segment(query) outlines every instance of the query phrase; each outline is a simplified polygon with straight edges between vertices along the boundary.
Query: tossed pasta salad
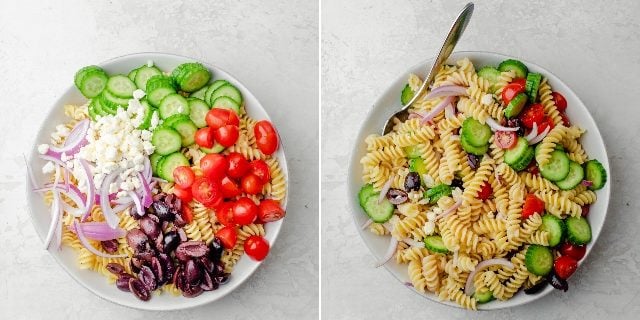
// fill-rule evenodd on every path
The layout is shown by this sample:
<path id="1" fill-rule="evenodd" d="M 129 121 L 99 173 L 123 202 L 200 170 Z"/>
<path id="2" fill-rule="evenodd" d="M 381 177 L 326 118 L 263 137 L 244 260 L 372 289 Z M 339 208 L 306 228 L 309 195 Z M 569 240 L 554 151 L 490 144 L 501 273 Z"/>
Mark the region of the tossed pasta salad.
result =
<path id="1" fill-rule="evenodd" d="M 264 260 L 271 248 L 265 237 L 265 224 L 282 219 L 285 214 L 286 178 L 274 154 L 279 146 L 279 136 L 270 121 L 253 119 L 246 111 L 241 91 L 228 81 L 213 78 L 212 72 L 202 64 L 194 62 L 180 64 L 168 74 L 150 61 L 125 75 L 109 75 L 97 65 L 80 69 L 75 75 L 74 84 L 88 100 L 85 104 L 63 106 L 69 122 L 58 125 L 49 143 L 38 145 L 38 156 L 47 162 L 41 170 L 51 178 L 44 186 L 37 186 L 30 170 L 34 191 L 40 193 L 51 210 L 51 225 L 44 243 L 50 251 L 67 245 L 76 251 L 78 267 L 100 273 L 121 290 L 131 292 L 140 300 L 149 300 L 154 292 L 195 297 L 206 291 L 214 290 L 228 282 L 235 265 L 244 254 L 257 261 Z"/>
<path id="2" fill-rule="evenodd" d="M 420 293 L 432 292 L 441 299 L 453 301 L 463 307 L 476 310 L 478 304 L 509 299 L 522 289 L 528 294 L 538 293 L 548 284 L 565 291 L 568 287 L 567 279 L 573 274 L 591 239 L 591 231 L 588 217 L 589 205 L 596 201 L 596 192 L 606 184 L 607 174 L 601 163 L 588 157 L 580 142 L 584 130 L 571 123 L 565 112 L 568 104 L 562 94 L 553 90 L 543 75 L 529 71 L 525 64 L 515 59 L 504 60 L 498 67 L 486 66 L 477 70 L 469 59 L 462 59 L 454 65 L 446 65 L 437 73 L 433 85 L 411 105 L 409 119 L 402 121 L 396 118 L 392 132 L 384 135 L 371 134 L 365 140 L 367 153 L 361 160 L 364 184 L 359 193 L 359 204 L 370 219 L 363 226 L 379 236 L 390 236 L 390 246 L 379 266 L 393 259 L 400 264 L 406 264 L 412 287 Z M 412 73 L 400 95 L 402 104 L 408 103 L 423 81 Z"/>

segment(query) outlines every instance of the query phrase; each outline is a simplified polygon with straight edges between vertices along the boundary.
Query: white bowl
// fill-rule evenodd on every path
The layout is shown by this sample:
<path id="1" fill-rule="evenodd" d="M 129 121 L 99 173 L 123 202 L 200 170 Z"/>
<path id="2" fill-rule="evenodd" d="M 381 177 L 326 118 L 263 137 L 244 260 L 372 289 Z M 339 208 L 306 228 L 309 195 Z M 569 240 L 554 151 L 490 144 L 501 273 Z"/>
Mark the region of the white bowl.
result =
<path id="1" fill-rule="evenodd" d="M 355 224 L 362 238 L 376 259 L 383 257 L 389 242 L 389 237 L 376 236 L 367 230 L 362 230 L 360 226 L 368 219 L 358 204 L 357 197 L 358 192 L 363 183 L 361 178 L 362 167 L 359 161 L 366 152 L 364 140 L 367 135 L 374 133 L 380 134 L 381 129 L 389 116 L 399 108 L 399 98 L 401 90 L 405 86 L 409 73 L 414 73 L 424 78 L 427 70 L 431 65 L 434 59 L 430 59 L 412 67 L 405 73 L 396 78 L 377 100 L 368 114 L 360 130 L 351 156 L 348 181 L 349 189 L 349 200 Z M 533 63 L 520 59 L 531 71 L 538 72 L 547 78 L 553 90 L 562 93 L 566 99 L 568 104 L 567 113 L 572 123 L 586 129 L 586 133 L 582 136 L 581 141 L 589 157 L 599 160 L 603 165 L 609 175 L 608 182 L 602 190 L 597 191 L 598 201 L 591 206 L 588 218 L 592 231 L 592 241 L 587 247 L 587 254 L 580 264 L 584 262 L 596 241 L 602 229 L 607 212 L 610 194 L 611 176 L 607 154 L 604 143 L 596 124 L 586 107 L 569 87 L 549 71 Z M 476 68 L 488 65 L 496 66 L 502 61 L 511 57 L 497 53 L 468 51 L 453 53 L 448 61 L 449 65 L 457 60 L 467 57 L 471 60 Z M 554 290 L 550 285 L 543 291 L 535 295 L 526 295 L 522 292 L 515 295 L 512 299 L 505 301 L 495 301 L 485 304 L 479 304 L 477 308 L 486 310 L 507 308 L 527 303 L 538 299 Z M 386 269 L 398 279 L 401 286 L 410 281 L 407 272 L 407 264 L 399 265 L 393 259 L 384 265 Z M 440 302 L 436 296 L 430 293 L 424 294 L 418 293 L 431 300 Z M 441 303 L 452 306 L 459 306 L 452 302 L 447 301 Z M 565 294 L 581 294 L 575 291 L 570 291 Z"/>
<path id="2" fill-rule="evenodd" d="M 64 245 L 61 251 L 51 251 L 52 256 L 72 278 L 95 294 L 107 300 L 129 307 L 148 310 L 174 310 L 195 307 L 220 299 L 237 288 L 252 275 L 261 263 L 253 261 L 245 255 L 239 261 L 235 267 L 229 282 L 214 291 L 206 292 L 195 298 L 176 297 L 170 294 L 154 295 L 148 302 L 143 302 L 130 293 L 120 291 L 115 285 L 107 283 L 106 278 L 93 271 L 79 269 L 76 264 L 76 253 Z M 70 121 L 63 113 L 63 104 L 83 104 L 86 100 L 73 85 L 73 79 L 62 79 L 69 82 L 69 87 L 51 107 L 45 121 L 41 126 L 37 136 L 28 161 L 33 169 L 38 185 L 44 184 L 46 180 L 40 169 L 46 163 L 38 158 L 36 149 L 38 144 L 50 142 L 50 134 L 55 131 L 55 125 Z M 197 61 L 196 59 L 164 53 L 138 53 L 123 56 L 112 59 L 100 64 L 109 74 L 122 73 L 126 74 L 134 68 L 145 64 L 150 60 L 163 71 L 169 71 L 181 63 Z M 233 76 L 218 67 L 202 62 L 212 71 L 214 79 L 225 79 L 234 85 L 242 92 L 246 109 L 249 115 L 256 119 L 270 119 L 265 109 L 251 92 Z M 27 196 L 32 222 L 40 238 L 44 239 L 48 230 L 50 219 L 49 209 L 44 203 L 42 197 L 31 191 L 31 184 L 27 178 Z M 265 224 L 267 241 L 273 246 L 281 228 L 282 220 Z M 284 151 L 281 144 L 279 149 L 275 154 L 286 177 L 288 176 Z M 282 204 L 286 207 L 286 198 Z"/>

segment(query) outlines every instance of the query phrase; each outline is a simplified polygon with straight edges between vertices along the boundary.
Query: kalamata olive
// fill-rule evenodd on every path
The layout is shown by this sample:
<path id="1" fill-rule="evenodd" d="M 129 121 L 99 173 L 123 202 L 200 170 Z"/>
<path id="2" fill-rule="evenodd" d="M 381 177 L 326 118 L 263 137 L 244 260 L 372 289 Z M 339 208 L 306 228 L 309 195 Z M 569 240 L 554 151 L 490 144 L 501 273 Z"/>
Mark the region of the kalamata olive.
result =
<path id="1" fill-rule="evenodd" d="M 177 212 L 176 211 L 175 217 L 173 222 L 175 226 L 180 228 L 184 227 L 187 223 L 186 222 L 182 217 L 182 215 Z"/>
<path id="2" fill-rule="evenodd" d="M 183 270 L 182 266 L 178 265 L 174 272 L 172 276 L 172 278 L 171 282 L 177 285 L 178 279 L 182 274 L 182 270 Z"/>
<path id="3" fill-rule="evenodd" d="M 540 282 L 529 288 L 527 288 L 524 290 L 525 294 L 535 294 L 543 290 L 549 283 L 546 279 L 543 278 Z"/>
<path id="4" fill-rule="evenodd" d="M 118 241 L 114 239 L 111 240 L 101 241 L 101 245 L 104 250 L 108 253 L 113 254 L 117 252 L 118 248 Z"/>
<path id="5" fill-rule="evenodd" d="M 111 262 L 113 263 L 109 263 L 106 265 L 106 269 L 110 272 L 115 275 L 119 275 L 125 272 L 125 268 L 121 264 Z"/>
<path id="6" fill-rule="evenodd" d="M 479 160 L 477 156 L 470 153 L 467 153 L 467 162 L 471 168 L 471 169 L 475 170 L 478 166 Z"/>
<path id="7" fill-rule="evenodd" d="M 407 192 L 414 191 L 418 191 L 420 188 L 420 177 L 418 173 L 416 172 L 411 172 L 405 177 L 404 187 Z"/>
<path id="8" fill-rule="evenodd" d="M 136 228 L 129 231 L 126 236 L 127 242 L 130 247 L 135 251 L 142 251 L 146 249 L 148 245 L 149 240 L 146 234 L 141 230 Z"/>
<path id="9" fill-rule="evenodd" d="M 205 271 L 210 273 L 214 272 L 215 268 L 215 263 L 210 260 L 208 256 L 203 256 L 198 259 L 198 262 Z"/>
<path id="10" fill-rule="evenodd" d="M 209 291 L 214 290 L 214 283 L 210 275 L 206 272 L 204 272 L 202 278 L 202 282 L 201 280 L 200 287 L 205 291 Z"/>
<path id="11" fill-rule="evenodd" d="M 141 229 L 149 238 L 154 239 L 160 234 L 161 230 L 159 224 L 152 219 L 148 216 L 146 216 L 139 220 L 139 225 Z"/>
<path id="12" fill-rule="evenodd" d="M 180 243 L 181 242 L 178 233 L 174 231 L 169 231 L 171 232 L 167 232 L 164 236 L 163 244 L 164 250 L 165 253 L 169 253 L 175 250 Z"/>
<path id="13" fill-rule="evenodd" d="M 175 270 L 174 264 L 170 257 L 166 254 L 160 253 L 157 258 L 161 267 L 162 267 L 163 271 L 163 278 L 161 282 L 164 283 L 171 281 Z"/>
<path id="14" fill-rule="evenodd" d="M 211 261 L 215 263 L 219 262 L 221 258 L 224 249 L 219 239 L 218 238 L 214 238 L 214 239 L 209 245 L 209 256 Z"/>
<path id="15" fill-rule="evenodd" d="M 134 257 L 132 257 L 130 261 L 131 272 L 138 273 L 140 269 L 144 264 L 144 261 L 141 259 Z"/>
<path id="16" fill-rule="evenodd" d="M 177 276 L 175 280 L 175 283 L 176 287 L 183 291 L 189 286 L 186 280 L 184 273 L 184 271 L 181 271 Z"/>
<path id="17" fill-rule="evenodd" d="M 405 191 L 398 189 L 393 188 L 388 191 L 388 192 L 386 196 L 387 198 L 391 203 L 396 205 L 401 204 L 407 201 L 408 199 L 408 195 Z"/>
<path id="18" fill-rule="evenodd" d="M 154 210 L 155 214 L 160 220 L 167 221 L 173 221 L 175 217 L 175 215 L 171 210 L 171 209 L 168 204 L 163 201 L 155 201 L 152 206 Z"/>
<path id="19" fill-rule="evenodd" d="M 229 276 L 228 275 L 225 275 L 221 276 L 217 276 L 214 278 L 214 282 L 219 284 L 222 285 L 226 284 L 229 280 Z"/>
<path id="20" fill-rule="evenodd" d="M 463 189 L 463 182 L 462 180 L 458 178 L 454 178 L 452 181 L 451 186 L 451 188 L 455 188 L 457 187 L 461 189 Z"/>
<path id="21" fill-rule="evenodd" d="M 189 239 L 188 238 L 185 231 L 181 228 L 178 228 L 177 231 L 178 234 L 181 242 L 185 242 Z"/>
<path id="22" fill-rule="evenodd" d="M 150 250 L 146 250 L 144 251 L 138 252 L 134 254 L 134 257 L 140 259 L 144 265 L 150 265 L 152 261 L 152 259 L 155 255 L 156 254 L 152 251 Z"/>
<path id="23" fill-rule="evenodd" d="M 158 284 L 157 281 L 156 277 L 154 273 L 150 267 L 146 266 L 142 266 L 139 273 L 138 274 L 138 278 L 145 286 L 149 291 L 152 291 L 156 289 Z"/>
<path id="24" fill-rule="evenodd" d="M 193 260 L 188 260 L 185 265 L 185 271 L 184 271 L 187 282 L 192 286 L 199 285 L 202 279 L 202 271 L 199 265 Z"/>
<path id="25" fill-rule="evenodd" d="M 123 273 L 118 276 L 116 283 L 117 288 L 121 290 L 126 292 L 130 292 L 129 281 L 134 278 L 130 275 L 125 273 Z"/>
<path id="26" fill-rule="evenodd" d="M 193 298 L 199 296 L 201 293 L 202 295 L 203 289 L 199 286 L 187 286 L 182 292 L 183 296 L 189 298 Z"/>
<path id="27" fill-rule="evenodd" d="M 515 132 L 520 136 L 524 136 L 525 132 L 525 130 L 523 124 L 521 120 L 517 118 L 513 118 L 515 119 L 511 119 L 507 120 L 506 125 L 508 127 L 514 128 L 515 127 L 519 127 L 518 131 Z"/>
<path id="28" fill-rule="evenodd" d="M 216 276 L 224 275 L 224 265 L 222 263 L 217 263 L 214 272 L 212 273 Z"/>
<path id="29" fill-rule="evenodd" d="M 150 268 L 151 268 L 156 279 L 157 284 L 158 286 L 162 286 L 165 282 L 165 276 L 164 272 L 165 272 L 164 268 L 157 257 L 153 257 L 152 260 Z"/>
<path id="30" fill-rule="evenodd" d="M 154 244 L 156 251 L 160 252 L 164 252 L 164 237 L 162 233 L 158 233 L 160 234 L 155 238 L 154 243 Z"/>
<path id="31" fill-rule="evenodd" d="M 568 282 L 565 280 L 559 277 L 552 271 L 547 277 L 548 282 L 555 288 L 559 290 L 561 290 L 565 292 L 568 290 Z"/>
<path id="32" fill-rule="evenodd" d="M 189 258 L 198 258 L 203 256 L 208 253 L 208 249 L 206 245 L 203 241 L 187 241 L 189 242 L 184 242 L 178 245 L 175 252 L 176 256 L 179 260 L 184 261 L 189 260 Z"/>
<path id="33" fill-rule="evenodd" d="M 148 301 L 151 297 L 150 293 L 145 286 L 141 281 L 132 277 L 129 281 L 129 288 L 132 293 L 138 298 L 143 301 Z"/>

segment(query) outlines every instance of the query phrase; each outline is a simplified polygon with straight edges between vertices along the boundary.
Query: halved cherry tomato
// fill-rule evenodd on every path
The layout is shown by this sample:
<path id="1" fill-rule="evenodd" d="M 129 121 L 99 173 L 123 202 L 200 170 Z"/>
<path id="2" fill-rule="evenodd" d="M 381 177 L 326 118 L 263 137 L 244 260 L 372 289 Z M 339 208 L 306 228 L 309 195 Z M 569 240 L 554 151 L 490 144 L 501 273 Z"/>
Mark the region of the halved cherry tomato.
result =
<path id="1" fill-rule="evenodd" d="M 281 219 L 285 216 L 285 212 L 280 205 L 278 201 L 271 199 L 265 199 L 260 202 L 259 209 L 259 213 L 258 217 L 260 221 L 265 222 L 271 222 L 276 221 Z"/>
<path id="2" fill-rule="evenodd" d="M 222 203 L 223 198 L 220 184 L 216 181 L 205 177 L 201 177 L 196 179 L 192 186 L 192 193 L 194 198 L 198 201 L 204 205 L 208 207 L 215 207 Z"/>
<path id="3" fill-rule="evenodd" d="M 212 153 L 204 156 L 200 161 L 200 167 L 204 175 L 212 179 L 219 180 L 223 178 L 229 166 L 229 164 L 224 155 Z"/>
<path id="4" fill-rule="evenodd" d="M 525 199 L 522 211 L 522 219 L 526 219 L 535 213 L 538 213 L 542 215 L 545 209 L 545 204 L 543 200 L 539 199 L 536 195 L 532 194 L 528 194 Z"/>
<path id="5" fill-rule="evenodd" d="M 237 224 L 242 225 L 247 225 L 253 223 L 258 215 L 259 209 L 257 205 L 250 199 L 246 197 L 240 197 L 235 203 L 232 210 L 233 212 L 233 219 Z"/>
<path id="6" fill-rule="evenodd" d="M 197 130 L 195 136 L 195 142 L 200 146 L 206 148 L 212 148 L 214 144 L 214 138 L 213 129 L 210 127 L 205 127 Z"/>
<path id="7" fill-rule="evenodd" d="M 195 179 L 195 175 L 191 167 L 185 166 L 179 166 L 174 169 L 173 173 L 174 181 L 176 185 L 182 188 L 189 188 L 193 183 Z"/>
<path id="8" fill-rule="evenodd" d="M 237 183 L 233 180 L 226 176 L 221 180 L 222 193 L 225 199 L 226 198 L 233 198 L 241 194 L 241 190 Z"/>
<path id="9" fill-rule="evenodd" d="M 582 259 L 586 253 L 586 246 L 582 245 L 575 245 L 568 242 L 564 242 L 560 247 L 560 251 L 563 256 L 568 256 L 578 261 Z"/>
<path id="10" fill-rule="evenodd" d="M 521 114 L 520 118 L 523 124 L 527 128 L 532 129 L 535 122 L 539 126 L 545 116 L 544 111 L 542 104 L 537 104 L 533 104 L 526 108 L 522 114 Z"/>
<path id="11" fill-rule="evenodd" d="M 180 214 L 183 220 L 187 223 L 191 223 L 193 219 L 193 211 L 187 202 L 183 202 L 181 207 L 181 211 Z"/>
<path id="12" fill-rule="evenodd" d="M 251 236 L 244 242 L 244 250 L 247 255 L 254 260 L 261 261 L 265 259 L 268 254 L 270 249 L 269 244 L 263 237 L 259 236 Z"/>
<path id="13" fill-rule="evenodd" d="M 517 95 L 525 91 L 525 86 L 519 83 L 514 81 L 505 86 L 502 91 L 501 96 L 504 103 L 507 104 Z"/>
<path id="14" fill-rule="evenodd" d="M 241 182 L 241 186 L 243 191 L 248 194 L 257 194 L 261 192 L 263 186 L 262 182 L 258 176 L 254 174 L 250 173 L 249 173 L 242 178 Z"/>
<path id="15" fill-rule="evenodd" d="M 233 211 L 232 211 L 234 204 L 234 202 L 224 202 L 214 209 L 217 220 L 222 224 L 226 226 L 235 226 L 235 224 L 233 218 Z"/>
<path id="16" fill-rule="evenodd" d="M 517 79 L 514 79 L 509 83 L 513 83 L 518 84 L 524 87 L 526 86 L 526 79 L 524 78 L 515 78 Z"/>
<path id="17" fill-rule="evenodd" d="M 225 226 L 217 231 L 214 236 L 219 239 L 223 246 L 227 249 L 231 249 L 236 246 L 235 245 L 237 241 L 237 232 L 235 228 L 236 227 L 229 226 Z"/>
<path id="18" fill-rule="evenodd" d="M 477 197 L 481 200 L 485 200 L 489 198 L 492 195 L 493 191 L 491 185 L 487 182 L 485 181 L 480 190 Z"/>
<path id="19" fill-rule="evenodd" d="M 539 123 L 538 124 L 538 132 L 540 133 L 546 130 L 548 126 L 550 128 L 549 131 L 553 129 L 555 126 L 555 125 L 553 121 L 550 117 L 545 116 L 543 120 Z"/>
<path id="20" fill-rule="evenodd" d="M 221 145 L 225 147 L 229 147 L 235 144 L 238 139 L 239 135 L 239 130 L 237 126 L 233 125 L 226 125 L 221 127 L 214 131 L 214 137 L 217 142 Z"/>
<path id="21" fill-rule="evenodd" d="M 208 126 L 215 130 L 226 125 L 230 125 L 237 126 L 239 125 L 239 121 L 238 117 L 235 112 L 227 109 L 217 108 L 213 108 L 206 114 L 205 120 Z"/>
<path id="22" fill-rule="evenodd" d="M 263 160 L 258 159 L 260 160 L 254 160 L 250 162 L 249 167 L 249 172 L 254 174 L 258 176 L 261 180 L 263 184 L 264 184 L 268 183 L 271 178 L 270 174 L 270 170 L 268 164 Z"/>
<path id="23" fill-rule="evenodd" d="M 560 115 L 562 119 L 563 125 L 566 127 L 570 127 L 571 125 L 570 121 L 566 113 L 562 112 L 561 111 Z"/>
<path id="24" fill-rule="evenodd" d="M 560 256 L 555 260 L 554 265 L 554 269 L 557 276 L 563 279 L 567 279 L 574 273 L 577 268 L 577 261 L 569 256 Z"/>
<path id="25" fill-rule="evenodd" d="M 249 162 L 245 159 L 243 155 L 237 152 L 232 152 L 227 155 L 227 159 L 229 163 L 229 167 L 227 170 L 227 174 L 229 177 L 238 179 L 245 175 L 248 171 L 250 167 Z"/>
<path id="26" fill-rule="evenodd" d="M 590 205 L 585 205 L 581 207 L 582 211 L 581 212 L 581 216 L 586 217 L 589 213 L 590 209 Z"/>
<path id="27" fill-rule="evenodd" d="M 188 188 L 184 189 L 177 186 L 173 188 L 173 194 L 177 196 L 183 203 L 187 203 L 191 201 L 193 198 L 191 188 Z"/>
<path id="28" fill-rule="evenodd" d="M 256 138 L 256 142 L 258 147 L 263 154 L 268 155 L 272 154 L 277 150 L 278 146 L 278 135 L 275 129 L 269 121 L 265 120 L 261 120 L 256 123 L 254 127 L 254 134 Z"/>
<path id="29" fill-rule="evenodd" d="M 499 147 L 503 149 L 510 149 L 514 147 L 517 143 L 517 136 L 516 132 L 508 131 L 497 131 L 495 135 L 495 141 L 498 146 Z"/>
<path id="30" fill-rule="evenodd" d="M 564 96 L 561 94 L 557 92 L 552 92 L 551 94 L 557 108 L 560 112 L 564 112 L 566 110 L 567 106 L 567 102 Z"/>

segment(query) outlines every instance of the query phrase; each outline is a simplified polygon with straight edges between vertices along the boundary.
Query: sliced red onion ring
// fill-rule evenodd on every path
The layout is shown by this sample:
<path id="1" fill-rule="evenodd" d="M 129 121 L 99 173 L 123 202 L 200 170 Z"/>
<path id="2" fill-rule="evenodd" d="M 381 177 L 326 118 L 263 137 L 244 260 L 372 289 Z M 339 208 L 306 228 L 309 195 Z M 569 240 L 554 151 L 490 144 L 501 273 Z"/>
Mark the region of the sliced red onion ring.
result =
<path id="1" fill-rule="evenodd" d="M 375 267 L 379 267 L 383 265 L 391 259 L 397 248 L 398 244 L 398 240 L 394 237 L 390 237 L 390 243 L 386 253 L 385 254 L 381 260 L 377 263 Z"/>
<path id="2" fill-rule="evenodd" d="M 475 275 L 484 268 L 496 265 L 500 265 L 513 270 L 514 266 L 512 263 L 506 259 L 502 258 L 494 258 L 496 259 L 491 259 L 483 261 L 477 264 L 476 268 L 469 275 L 466 282 L 464 292 L 467 295 L 471 296 L 475 291 L 475 287 L 473 283 Z"/>
<path id="3" fill-rule="evenodd" d="M 543 132 L 539 134 L 530 141 L 529 142 L 530 145 L 535 144 L 543 140 L 549 132 L 550 131 L 550 127 L 548 125 Z"/>
<path id="4" fill-rule="evenodd" d="M 30 180 L 31 183 L 33 188 L 34 188 L 37 186 L 37 182 L 34 175 L 32 168 L 28 162 L 25 155 L 23 153 L 23 158 L 25 163 Z"/>
<path id="5" fill-rule="evenodd" d="M 443 111 L 446 106 L 452 103 L 453 99 L 453 97 L 449 96 L 444 99 L 426 115 L 422 118 L 421 123 L 423 125 L 429 121 L 430 121 L 441 112 Z"/>
<path id="6" fill-rule="evenodd" d="M 104 241 L 108 240 L 117 239 L 125 236 L 127 232 L 120 228 L 112 229 L 107 223 L 103 222 L 86 222 L 82 223 L 79 223 L 69 226 L 69 229 L 77 234 L 76 227 L 79 226 L 87 238 L 100 241 Z"/>
<path id="7" fill-rule="evenodd" d="M 417 241 L 411 238 L 406 238 L 402 241 L 409 245 L 413 247 L 424 248 L 425 246 L 426 245 L 422 242 Z"/>
<path id="8" fill-rule="evenodd" d="M 462 200 L 458 200 L 456 203 L 440 214 L 436 216 L 434 220 L 436 221 L 442 218 L 445 218 L 454 212 L 461 206 L 462 202 Z"/>
<path id="9" fill-rule="evenodd" d="M 33 191 L 39 193 L 43 193 L 49 191 L 56 191 L 68 197 L 77 207 L 73 208 L 67 204 L 61 201 L 62 205 L 67 212 L 75 216 L 79 216 L 84 213 L 85 199 L 84 195 L 81 192 L 75 185 L 70 184 L 67 191 L 64 186 L 58 185 L 54 187 L 53 184 L 46 184 L 45 187 L 33 189 Z"/>
<path id="10" fill-rule="evenodd" d="M 538 135 L 538 128 L 537 123 L 534 122 L 532 129 L 529 134 L 527 134 L 524 138 L 529 142 Z"/>
<path id="11" fill-rule="evenodd" d="M 131 202 L 123 204 L 119 204 L 115 206 L 112 208 L 113 212 L 114 212 L 118 213 L 128 209 L 133 205 L 133 204 L 132 200 Z"/>
<path id="12" fill-rule="evenodd" d="M 144 165 L 143 176 L 145 177 L 145 181 L 150 181 L 152 177 L 152 170 L 149 157 L 145 157 L 144 160 Z"/>
<path id="13" fill-rule="evenodd" d="M 415 112 L 410 112 L 408 118 L 409 119 L 421 118 L 420 119 L 423 117 L 421 115 Z"/>
<path id="14" fill-rule="evenodd" d="M 519 127 L 506 127 L 501 125 L 494 119 L 490 117 L 487 117 L 487 119 L 485 121 L 491 128 L 494 132 L 497 131 L 515 131 L 519 130 Z"/>
<path id="15" fill-rule="evenodd" d="M 60 208 L 60 204 L 61 200 L 57 191 L 53 191 L 53 199 L 51 207 L 51 221 L 49 229 L 46 237 L 44 243 L 45 249 L 49 249 L 50 245 L 60 221 L 62 216 Z"/>
<path id="16" fill-rule="evenodd" d="M 39 154 L 38 157 L 46 161 L 50 161 L 58 165 L 65 170 L 65 180 L 66 182 L 70 181 L 70 173 L 71 171 L 66 164 L 66 163 L 61 160 L 59 156 L 57 157 L 47 155 Z"/>
<path id="17" fill-rule="evenodd" d="M 378 204 L 382 203 L 386 196 L 386 195 L 390 188 L 395 175 L 393 174 L 392 174 L 385 183 L 382 188 L 380 192 L 378 200 Z"/>
<path id="18" fill-rule="evenodd" d="M 90 122 L 88 118 L 77 123 L 71 131 L 65 140 L 63 147 L 50 146 L 46 154 L 47 155 L 59 158 L 64 153 L 70 156 L 76 154 L 83 146 L 87 144 L 86 135 L 89 128 Z"/>
<path id="19" fill-rule="evenodd" d="M 145 208 L 149 208 L 153 202 L 153 201 L 150 184 L 149 184 L 147 179 L 140 173 L 138 173 L 138 177 L 140 181 L 142 188 L 143 191 L 142 196 L 142 204 Z"/>
<path id="20" fill-rule="evenodd" d="M 122 258 L 127 257 L 127 254 L 112 255 L 102 252 L 98 250 L 90 244 L 83 231 L 82 227 L 78 227 L 78 221 L 74 219 L 74 224 L 77 235 L 79 240 L 85 248 L 95 255 L 106 258 Z"/>
<path id="21" fill-rule="evenodd" d="M 136 210 L 139 216 L 143 216 L 145 213 L 145 211 L 142 205 L 142 203 L 140 199 L 136 193 L 132 191 L 128 191 L 128 194 L 134 203 L 136 208 Z"/>
<path id="22" fill-rule="evenodd" d="M 109 201 L 113 201 L 117 199 L 117 194 L 115 193 L 110 193 L 108 197 Z M 96 193 L 95 196 L 95 203 L 99 203 L 101 202 L 101 198 L 100 194 Z"/>
<path id="23" fill-rule="evenodd" d="M 582 180 L 581 184 L 586 187 L 591 187 L 593 184 L 593 182 L 588 180 Z"/>
<path id="24" fill-rule="evenodd" d="M 458 141 L 460 140 L 460 136 L 458 135 L 452 135 L 451 134 L 450 139 L 454 141 Z"/>
<path id="25" fill-rule="evenodd" d="M 433 89 L 430 93 L 426 95 L 424 99 L 427 100 L 440 97 L 448 97 L 455 96 L 466 95 L 467 91 L 467 88 L 463 86 L 453 85 L 445 85 Z"/>
<path id="26" fill-rule="evenodd" d="M 85 159 L 78 159 L 84 171 L 85 175 L 86 187 L 87 191 L 86 196 L 86 200 L 84 210 L 84 215 L 82 219 L 85 220 L 90 216 L 93 207 L 95 203 L 95 198 L 96 192 L 93 178 L 92 173 L 90 167 L 88 163 Z"/>
<path id="27" fill-rule="evenodd" d="M 373 223 L 373 220 L 372 219 L 368 219 L 361 227 L 362 230 L 366 229 L 369 226 Z"/>
<path id="28" fill-rule="evenodd" d="M 393 229 L 393 225 L 390 222 L 386 221 L 388 222 L 384 222 L 383 225 L 388 232 L 392 232 L 394 228 Z"/>
<path id="29" fill-rule="evenodd" d="M 106 220 L 110 227 L 114 229 L 117 227 L 120 219 L 111 207 L 108 201 L 101 201 L 100 205 Z M 109 190 L 111 184 L 114 180 L 119 174 L 121 170 L 116 170 L 110 174 L 105 177 L 102 183 L 100 194 L 101 198 L 106 199 L 108 198 Z"/>
<path id="30" fill-rule="evenodd" d="M 444 112 L 445 110 L 445 117 L 446 119 L 450 119 L 455 117 L 455 112 L 454 108 L 452 104 L 450 104 L 446 106 Z"/>

